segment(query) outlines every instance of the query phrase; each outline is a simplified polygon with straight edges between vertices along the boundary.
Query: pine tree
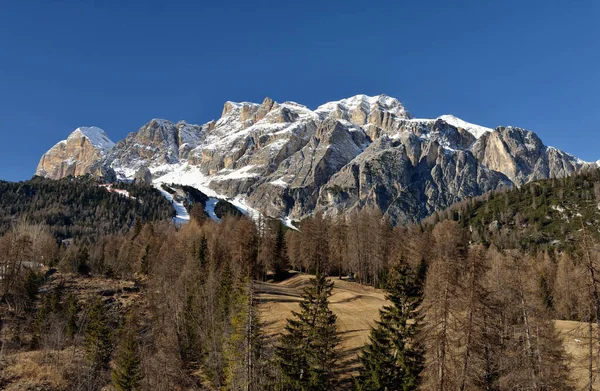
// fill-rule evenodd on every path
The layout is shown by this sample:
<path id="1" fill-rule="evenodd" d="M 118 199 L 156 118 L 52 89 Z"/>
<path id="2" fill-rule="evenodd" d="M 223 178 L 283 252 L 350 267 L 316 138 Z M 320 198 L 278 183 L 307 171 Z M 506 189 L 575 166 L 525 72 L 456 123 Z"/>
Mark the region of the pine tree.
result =
<path id="1" fill-rule="evenodd" d="M 271 266 L 274 273 L 275 280 L 280 280 L 284 279 L 287 275 L 289 268 L 289 261 L 287 255 L 287 244 L 286 246 L 284 227 L 280 221 L 277 225 L 277 230 L 275 238 L 274 249 L 274 256 L 275 254 L 273 265 Z"/>
<path id="2" fill-rule="evenodd" d="M 277 360 L 281 373 L 281 384 L 283 390 L 315 390 L 330 390 L 335 389 L 336 379 L 335 364 L 337 360 L 336 348 L 339 342 L 336 325 L 336 317 L 328 307 L 328 297 L 332 294 L 333 283 L 327 280 L 323 274 L 318 273 L 315 279 L 311 279 L 311 285 L 304 290 L 300 312 L 293 312 L 294 319 L 288 319 L 285 332 L 276 351 Z"/>
<path id="3" fill-rule="evenodd" d="M 109 362 L 112 348 L 110 330 L 105 307 L 100 298 L 97 298 L 92 304 L 88 314 L 88 319 L 84 329 L 85 337 L 86 358 L 93 372 L 96 372 L 106 368 Z"/>
<path id="4" fill-rule="evenodd" d="M 421 316 L 418 309 L 422 301 L 422 292 L 419 271 L 414 275 L 403 257 L 398 266 L 392 268 L 386 285 L 387 298 L 392 304 L 384 307 L 380 312 L 380 320 L 372 330 L 369 342 L 362 352 L 361 359 L 362 366 L 355 388 L 362 391 L 391 390 L 399 390 L 403 391 L 416 390 L 419 383 L 419 376 L 424 364 L 424 351 L 417 338 L 421 325 Z"/>
<path id="5" fill-rule="evenodd" d="M 150 244 L 146 244 L 145 248 L 144 253 L 142 256 L 140 266 L 140 272 L 146 276 L 149 272 L 150 268 L 149 262 L 150 254 Z"/>
<path id="6" fill-rule="evenodd" d="M 205 235 L 203 235 L 202 240 L 201 238 L 200 245 L 198 251 L 198 258 L 199 264 L 202 268 L 203 267 L 207 264 L 208 254 L 208 243 L 207 239 Z"/>
<path id="7" fill-rule="evenodd" d="M 135 391 L 141 389 L 142 374 L 141 371 L 141 361 L 139 351 L 138 343 L 132 323 L 128 322 L 126 334 L 119 348 L 115 362 L 115 366 L 112 372 L 112 385 L 119 391 Z"/>
<path id="8" fill-rule="evenodd" d="M 78 306 L 76 296 L 72 292 L 68 298 L 67 316 L 66 333 L 69 338 L 73 338 L 77 331 L 77 322 Z"/>

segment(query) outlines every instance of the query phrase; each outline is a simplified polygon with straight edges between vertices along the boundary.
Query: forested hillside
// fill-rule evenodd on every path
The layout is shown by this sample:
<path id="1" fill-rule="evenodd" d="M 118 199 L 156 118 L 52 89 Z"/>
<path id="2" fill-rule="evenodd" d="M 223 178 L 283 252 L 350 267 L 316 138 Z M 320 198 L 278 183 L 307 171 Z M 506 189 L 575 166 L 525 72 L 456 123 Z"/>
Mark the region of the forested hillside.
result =
<path id="1" fill-rule="evenodd" d="M 140 184 L 117 183 L 109 189 L 122 191 L 109 191 L 92 178 L 80 177 L 74 178 L 70 177 L 55 181 L 35 176 L 32 180 L 17 183 L 0 181 L 0 234 L 6 233 L 15 222 L 26 221 L 32 224 L 46 224 L 57 239 L 75 238 L 92 241 L 104 234 L 125 234 L 138 218 L 143 221 L 154 221 L 171 218 L 174 212 L 173 208 L 158 191 L 148 185 Z"/>
<path id="2" fill-rule="evenodd" d="M 318 214 L 302 221 L 298 231 L 288 230 L 278 221 L 253 221 L 243 216 L 224 215 L 219 223 L 200 213 L 192 213 L 192 222 L 180 227 L 166 221 L 131 224 L 117 234 L 105 234 L 92 241 L 76 240 L 71 247 L 58 246 L 47 226 L 24 221 L 12 225 L 0 239 L 1 330 L 0 386 L 6 389 L 91 390 L 107 389 L 126 390 L 553 390 L 598 389 L 600 288 L 596 277 L 600 271 L 596 218 L 599 175 L 596 170 L 563 180 L 547 180 L 460 204 L 418 225 L 394 227 L 379 210 L 367 209 L 334 219 Z M 360 323 L 352 320 L 368 314 L 372 317 Z M 352 345 L 359 340 L 367 343 L 363 347 Z M 561 334 L 567 324 L 570 334 Z M 41 260 L 54 259 L 50 266 Z"/>
<path id="3" fill-rule="evenodd" d="M 550 250 L 554 249 L 572 251 L 582 239 L 582 233 L 586 231 L 589 235 L 598 236 L 600 224 L 600 169 L 586 169 L 579 173 L 565 178 L 543 180 L 530 183 L 518 188 L 495 192 L 456 204 L 444 211 L 438 212 L 426 220 L 425 224 L 433 224 L 443 219 L 451 219 L 460 222 L 462 226 L 469 229 L 473 240 L 506 248 L 516 248 L 528 250 Z"/>

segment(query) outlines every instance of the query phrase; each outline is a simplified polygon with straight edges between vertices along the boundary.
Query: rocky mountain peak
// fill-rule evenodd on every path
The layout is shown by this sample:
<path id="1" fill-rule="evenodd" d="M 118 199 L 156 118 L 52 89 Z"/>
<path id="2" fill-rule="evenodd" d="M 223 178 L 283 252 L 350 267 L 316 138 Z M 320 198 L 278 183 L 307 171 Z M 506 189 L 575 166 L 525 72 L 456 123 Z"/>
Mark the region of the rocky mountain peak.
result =
<path id="1" fill-rule="evenodd" d="M 197 187 L 206 194 L 239 200 L 268 216 L 299 219 L 317 211 L 333 214 L 342 213 L 365 207 L 378 207 L 394 222 L 416 221 L 457 201 L 505 186 L 518 185 L 537 179 L 566 176 L 589 164 L 557 149 L 546 147 L 535 133 L 515 127 L 489 128 L 470 123 L 452 115 L 445 115 L 432 119 L 414 118 L 397 99 L 384 95 L 358 95 L 324 104 L 314 110 L 295 102 L 278 103 L 267 97 L 260 103 L 227 101 L 224 105 L 221 118 L 199 126 L 182 121 L 175 123 L 155 118 L 114 146 L 102 131 L 83 128 L 53 148 L 41 158 L 38 174 L 54 178 L 89 173 L 107 178 L 137 179 L 157 183 L 178 183 Z"/>
<path id="2" fill-rule="evenodd" d="M 103 157 L 105 154 L 115 146 L 114 142 L 110 140 L 106 133 L 100 128 L 92 126 L 93 127 L 82 127 L 78 128 L 69 135 L 67 139 L 58 143 L 42 156 L 39 163 L 36 171 L 36 175 L 43 176 L 54 179 L 59 179 L 71 175 L 76 176 L 85 175 L 90 173 L 90 167 Z"/>
<path id="3" fill-rule="evenodd" d="M 93 126 L 91 127 L 79 127 L 69 135 L 66 141 L 68 142 L 80 139 L 85 139 L 89 142 L 95 147 L 102 151 L 106 151 L 113 147 L 115 144 L 107 135 L 105 131 L 98 127 Z"/>

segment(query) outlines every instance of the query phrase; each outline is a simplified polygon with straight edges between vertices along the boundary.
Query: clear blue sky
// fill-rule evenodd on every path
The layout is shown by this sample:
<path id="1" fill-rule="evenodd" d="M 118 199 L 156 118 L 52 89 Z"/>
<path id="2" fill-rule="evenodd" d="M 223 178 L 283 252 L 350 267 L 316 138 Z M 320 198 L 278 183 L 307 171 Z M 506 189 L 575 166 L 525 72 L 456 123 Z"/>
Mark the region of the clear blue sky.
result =
<path id="1" fill-rule="evenodd" d="M 589 161 L 599 159 L 600 103 L 600 1 L 475 0 L 471 1 L 250 1 L 171 1 L 3 0 L 0 11 L 0 179 L 23 180 L 33 175 L 40 155 L 79 126 L 100 126 L 116 142 L 154 117 L 200 124 L 219 117 L 225 100 L 260 102 L 267 95 L 278 101 L 293 100 L 313 108 L 324 102 L 361 93 L 373 95 L 382 93 L 399 98 L 414 115 L 427 118 L 451 113 L 471 122 L 492 127 L 509 124 L 535 130 L 547 145 L 556 146 Z"/>

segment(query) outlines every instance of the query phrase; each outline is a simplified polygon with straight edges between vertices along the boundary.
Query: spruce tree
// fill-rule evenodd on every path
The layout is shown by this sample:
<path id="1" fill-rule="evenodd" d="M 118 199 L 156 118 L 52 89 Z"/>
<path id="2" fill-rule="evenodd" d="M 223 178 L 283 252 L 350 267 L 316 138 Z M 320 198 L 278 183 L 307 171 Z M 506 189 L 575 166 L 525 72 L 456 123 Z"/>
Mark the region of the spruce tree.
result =
<path id="1" fill-rule="evenodd" d="M 274 273 L 274 279 L 278 281 L 283 280 L 287 275 L 289 268 L 289 261 L 287 255 L 287 247 L 285 239 L 285 233 L 283 224 L 280 222 L 278 222 L 277 227 L 277 231 L 275 236 L 273 265 L 271 265 L 272 269 Z"/>
<path id="2" fill-rule="evenodd" d="M 68 298 L 67 316 L 66 333 L 69 338 L 73 338 L 77 332 L 78 309 L 77 299 L 75 294 L 71 293 Z"/>
<path id="3" fill-rule="evenodd" d="M 418 309 L 422 301 L 422 291 L 419 273 L 414 275 L 405 260 L 401 259 L 399 265 L 391 269 L 386 286 L 387 299 L 392 303 L 380 310 L 380 320 L 372 330 L 369 342 L 365 347 L 360 358 L 362 366 L 359 376 L 356 380 L 355 389 L 363 391 L 394 390 L 403 391 L 416 390 L 419 384 L 419 375 L 422 370 L 424 361 L 424 352 L 417 338 L 421 323 L 421 316 Z"/>
<path id="4" fill-rule="evenodd" d="M 85 342 L 86 358 L 93 372 L 97 372 L 107 367 L 109 361 L 112 348 L 110 330 L 105 307 L 100 298 L 97 298 L 92 304 L 88 314 L 88 319 L 84 329 L 85 337 Z"/>
<path id="5" fill-rule="evenodd" d="M 200 267 L 204 267 L 207 263 L 208 255 L 208 243 L 207 239 L 205 235 L 203 235 L 202 239 L 201 239 L 198 251 L 198 260 Z"/>
<path id="6" fill-rule="evenodd" d="M 132 323 L 128 321 L 127 326 L 128 329 L 119 348 L 112 373 L 112 384 L 117 391 L 135 391 L 141 389 L 142 374 L 141 371 L 141 359 L 140 359 L 138 343 Z"/>
<path id="7" fill-rule="evenodd" d="M 146 244 L 144 251 L 144 253 L 141 258 L 140 268 L 140 272 L 145 275 L 149 274 L 150 267 L 149 263 L 150 249 L 150 244 Z"/>
<path id="8" fill-rule="evenodd" d="M 327 280 L 323 274 L 318 273 L 315 279 L 311 279 L 311 285 L 304 290 L 300 312 L 293 312 L 294 319 L 289 319 L 279 345 L 276 350 L 277 362 L 281 372 L 281 388 L 287 390 L 315 391 L 335 389 L 336 379 L 335 364 L 337 360 L 336 348 L 339 342 L 336 325 L 336 317 L 329 308 L 328 299 L 332 292 L 333 283 Z"/>

